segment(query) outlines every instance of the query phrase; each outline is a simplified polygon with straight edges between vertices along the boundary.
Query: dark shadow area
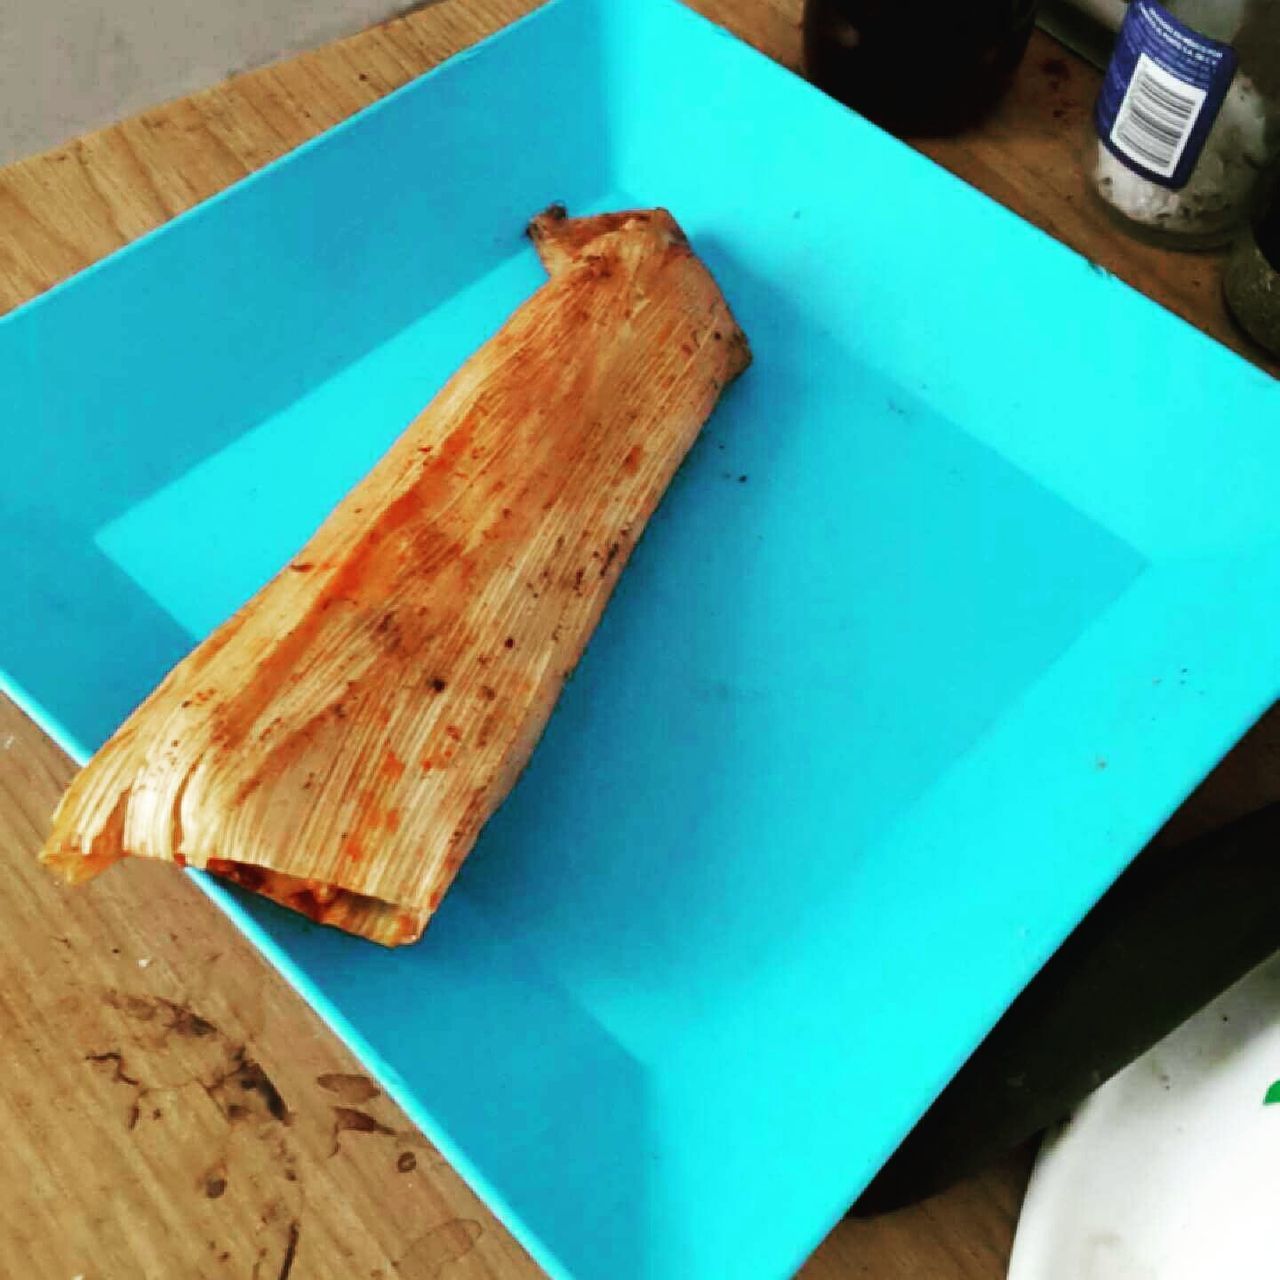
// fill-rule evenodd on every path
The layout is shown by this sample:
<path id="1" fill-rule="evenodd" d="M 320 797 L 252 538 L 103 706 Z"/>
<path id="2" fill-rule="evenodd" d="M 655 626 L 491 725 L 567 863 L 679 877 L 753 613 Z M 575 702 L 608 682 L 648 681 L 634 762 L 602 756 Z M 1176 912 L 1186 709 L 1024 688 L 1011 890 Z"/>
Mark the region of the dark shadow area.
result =
<path id="1" fill-rule="evenodd" d="M 1156 841 L 1139 855 L 1020 995 L 911 1132 L 854 1206 L 858 1214 L 880 1213 L 933 1194 L 1063 1118 L 1091 1092 L 1146 1051 L 1280 947 L 1280 863 L 1274 854 L 1280 837 L 1280 805 L 1274 805 L 1171 849 Z M 1260 1028 L 1234 1028 L 1233 1052 Z"/>

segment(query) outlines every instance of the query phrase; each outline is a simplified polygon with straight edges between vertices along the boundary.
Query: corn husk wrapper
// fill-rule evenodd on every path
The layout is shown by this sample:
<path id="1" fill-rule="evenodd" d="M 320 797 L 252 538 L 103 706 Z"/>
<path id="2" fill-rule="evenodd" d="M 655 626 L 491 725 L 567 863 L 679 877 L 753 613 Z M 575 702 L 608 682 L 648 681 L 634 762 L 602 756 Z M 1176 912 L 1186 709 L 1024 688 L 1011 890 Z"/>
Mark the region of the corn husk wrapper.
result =
<path id="1" fill-rule="evenodd" d="M 58 808 L 42 860 L 71 882 L 86 880 L 127 854 L 208 868 L 321 921 L 391 946 L 418 939 L 484 824 L 522 770 L 639 534 L 724 387 L 750 361 L 747 345 L 719 291 L 668 213 L 653 209 L 569 220 L 556 208 L 536 218 L 529 229 L 551 278 L 461 369 L 284 569 L 180 663 L 80 772 Z"/>

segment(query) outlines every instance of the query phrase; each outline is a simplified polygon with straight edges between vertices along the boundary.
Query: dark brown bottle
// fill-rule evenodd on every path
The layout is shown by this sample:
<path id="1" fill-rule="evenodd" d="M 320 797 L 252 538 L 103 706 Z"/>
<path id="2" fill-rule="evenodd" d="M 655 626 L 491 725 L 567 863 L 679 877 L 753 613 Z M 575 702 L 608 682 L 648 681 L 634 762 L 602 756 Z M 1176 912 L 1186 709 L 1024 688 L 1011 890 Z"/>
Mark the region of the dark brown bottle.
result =
<path id="1" fill-rule="evenodd" d="M 804 17 L 805 72 L 816 85 L 891 131 L 902 135 L 953 133 L 981 117 L 1005 90 L 1025 51 L 1035 18 L 1036 0 L 807 0 Z"/>

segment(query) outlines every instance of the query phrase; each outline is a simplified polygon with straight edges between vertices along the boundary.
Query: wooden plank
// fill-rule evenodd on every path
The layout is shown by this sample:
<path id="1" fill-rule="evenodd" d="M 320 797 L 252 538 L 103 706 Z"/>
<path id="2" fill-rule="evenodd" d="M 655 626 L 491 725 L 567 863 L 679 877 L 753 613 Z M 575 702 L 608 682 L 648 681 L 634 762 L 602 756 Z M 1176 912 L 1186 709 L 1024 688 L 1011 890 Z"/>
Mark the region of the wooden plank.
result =
<path id="1" fill-rule="evenodd" d="M 11 888 L 0 906 L 0 1247 L 33 1280 L 217 1277 L 308 1280 L 531 1278 L 539 1272 L 439 1156 L 284 984 L 188 881 L 165 868 L 133 863 L 77 892 L 59 887 L 32 863 L 70 764 L 31 723 L 0 699 L 0 864 Z M 0 170 L 0 310 L 7 310 L 163 222 L 533 7 L 533 0 L 445 0 L 349 39 L 227 82 Z M 1177 256 L 1139 246 L 1110 225 L 1084 193 L 1077 164 L 1097 74 L 1039 35 L 1009 98 L 982 129 L 922 146 L 935 159 L 1232 346 L 1245 349 L 1220 307 L 1213 255 Z M 878 1220 L 843 1222 L 804 1269 L 807 1279 L 994 1280 L 1003 1275 L 1028 1161 L 1025 1151 L 931 1202 Z M 1280 728 L 1273 718 L 1259 728 L 1180 817 L 1184 833 L 1272 798 Z M 789 67 L 798 65 L 800 0 L 698 0 L 698 7 Z"/>

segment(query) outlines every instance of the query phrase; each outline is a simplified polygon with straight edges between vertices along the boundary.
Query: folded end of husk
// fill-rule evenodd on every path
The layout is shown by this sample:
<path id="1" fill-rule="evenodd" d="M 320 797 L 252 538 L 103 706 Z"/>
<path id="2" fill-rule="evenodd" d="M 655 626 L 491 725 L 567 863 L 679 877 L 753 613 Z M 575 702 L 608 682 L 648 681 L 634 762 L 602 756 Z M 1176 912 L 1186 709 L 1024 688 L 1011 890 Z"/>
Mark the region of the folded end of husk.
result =
<path id="1" fill-rule="evenodd" d="M 292 876 L 253 864 L 212 857 L 203 870 L 284 906 L 320 924 L 332 926 L 390 948 L 419 941 L 432 912 L 417 910 L 317 880 Z M 86 883 L 128 855 L 122 845 L 100 837 L 90 851 L 51 840 L 40 853 L 39 862 L 65 883 L 74 886 Z M 191 865 L 179 854 L 172 860 L 180 866 Z"/>
<path id="2" fill-rule="evenodd" d="M 576 265 L 594 241 L 633 223 L 655 224 L 663 229 L 673 244 L 687 245 L 687 239 L 675 218 L 664 208 L 637 209 L 574 217 L 570 217 L 562 204 L 553 204 L 530 220 L 527 231 L 548 274 L 554 276 Z"/>
<path id="3" fill-rule="evenodd" d="M 84 853 L 77 849 L 68 850 L 62 846 L 47 846 L 39 855 L 38 861 L 66 883 L 73 886 L 85 883 L 107 869 L 121 858 L 123 854 L 104 854 Z"/>
<path id="4" fill-rule="evenodd" d="M 276 902 L 318 923 L 335 927 L 389 947 L 415 942 L 422 936 L 431 912 L 418 911 L 317 881 L 288 875 L 250 864 L 221 859 L 211 859 L 206 869 L 222 878 Z"/>

